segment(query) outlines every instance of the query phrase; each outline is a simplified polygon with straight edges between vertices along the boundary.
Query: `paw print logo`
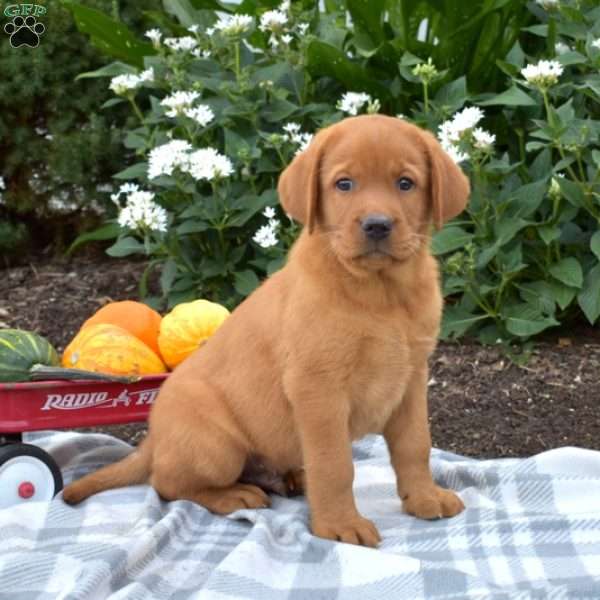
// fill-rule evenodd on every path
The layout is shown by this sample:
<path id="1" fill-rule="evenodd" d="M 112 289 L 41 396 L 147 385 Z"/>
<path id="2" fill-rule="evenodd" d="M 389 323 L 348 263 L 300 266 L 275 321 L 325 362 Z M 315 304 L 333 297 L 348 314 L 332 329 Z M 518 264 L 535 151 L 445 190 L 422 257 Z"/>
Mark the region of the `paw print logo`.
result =
<path id="1" fill-rule="evenodd" d="M 10 37 L 10 43 L 13 48 L 17 48 L 24 45 L 35 49 L 39 44 L 39 37 L 45 32 L 45 26 L 34 17 L 30 15 L 25 18 L 18 16 L 14 17 L 11 22 L 5 24 L 4 30 Z"/>

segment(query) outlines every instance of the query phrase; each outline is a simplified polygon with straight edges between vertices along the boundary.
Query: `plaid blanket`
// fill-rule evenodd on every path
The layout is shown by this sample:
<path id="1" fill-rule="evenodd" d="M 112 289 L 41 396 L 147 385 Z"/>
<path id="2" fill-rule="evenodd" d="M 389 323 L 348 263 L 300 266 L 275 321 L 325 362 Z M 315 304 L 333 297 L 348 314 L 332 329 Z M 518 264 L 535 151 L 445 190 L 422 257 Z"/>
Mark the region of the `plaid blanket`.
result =
<path id="1" fill-rule="evenodd" d="M 257 600 L 299 599 L 459 599 L 600 598 L 600 452 L 571 448 L 553 450 L 528 459 L 474 460 L 436 450 L 432 454 L 432 467 L 437 481 L 458 490 L 467 507 L 464 513 L 450 520 L 427 522 L 402 514 L 383 440 L 374 435 L 353 446 L 356 469 L 355 492 L 360 511 L 376 523 L 384 540 L 377 550 L 322 540 L 309 534 L 308 511 L 304 498 L 275 498 L 271 509 L 239 511 L 228 517 L 216 517 L 201 507 L 185 501 L 166 503 L 147 485 L 103 492 L 75 508 L 66 506 L 58 496 L 50 504 L 24 504 L 0 511 L 0 598 L 4 600 L 37 599 L 216 599 L 249 598 Z M 66 482 L 126 454 L 130 446 L 106 435 L 49 432 L 29 435 L 29 440 L 50 452 L 61 466 Z"/>

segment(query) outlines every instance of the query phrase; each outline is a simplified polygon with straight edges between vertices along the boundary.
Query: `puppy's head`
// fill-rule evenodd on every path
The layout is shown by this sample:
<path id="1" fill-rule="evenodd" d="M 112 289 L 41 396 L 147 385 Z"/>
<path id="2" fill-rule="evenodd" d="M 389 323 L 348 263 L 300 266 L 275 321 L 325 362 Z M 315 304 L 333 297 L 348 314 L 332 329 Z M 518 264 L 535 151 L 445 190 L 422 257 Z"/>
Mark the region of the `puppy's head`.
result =
<path id="1" fill-rule="evenodd" d="M 353 268 L 380 269 L 407 261 L 429 242 L 428 234 L 431 222 L 438 228 L 465 208 L 470 190 L 468 180 L 460 169 L 442 149 L 433 135 L 400 119 L 378 115 L 349 118 L 318 133 L 307 149 L 296 157 L 281 175 L 278 190 L 283 208 L 291 217 L 305 225 L 309 234 L 323 235 L 340 261 Z"/>

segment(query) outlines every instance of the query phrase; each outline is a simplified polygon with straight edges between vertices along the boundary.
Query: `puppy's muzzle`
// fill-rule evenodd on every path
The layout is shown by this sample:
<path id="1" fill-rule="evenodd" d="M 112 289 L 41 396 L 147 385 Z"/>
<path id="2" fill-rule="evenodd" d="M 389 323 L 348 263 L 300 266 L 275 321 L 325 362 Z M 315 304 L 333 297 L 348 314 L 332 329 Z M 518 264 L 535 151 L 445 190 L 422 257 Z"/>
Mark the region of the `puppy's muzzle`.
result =
<path id="1" fill-rule="evenodd" d="M 371 214 L 360 220 L 361 228 L 367 238 L 374 241 L 378 241 L 386 239 L 391 233 L 393 224 L 392 219 L 384 215 L 378 214 Z"/>

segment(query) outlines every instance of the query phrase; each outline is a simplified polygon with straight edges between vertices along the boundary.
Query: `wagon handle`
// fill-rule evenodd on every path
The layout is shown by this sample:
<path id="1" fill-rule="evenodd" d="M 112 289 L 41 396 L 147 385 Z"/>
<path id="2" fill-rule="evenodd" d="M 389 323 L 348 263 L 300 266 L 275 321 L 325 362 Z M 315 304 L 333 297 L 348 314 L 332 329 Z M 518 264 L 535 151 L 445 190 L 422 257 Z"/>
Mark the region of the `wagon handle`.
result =
<path id="1" fill-rule="evenodd" d="M 41 364 L 34 364 L 29 371 L 31 381 L 49 380 L 91 380 L 106 381 L 124 383 L 133 383 L 142 379 L 140 375 L 123 376 L 113 375 L 78 369 L 58 367 L 54 367 Z"/>

